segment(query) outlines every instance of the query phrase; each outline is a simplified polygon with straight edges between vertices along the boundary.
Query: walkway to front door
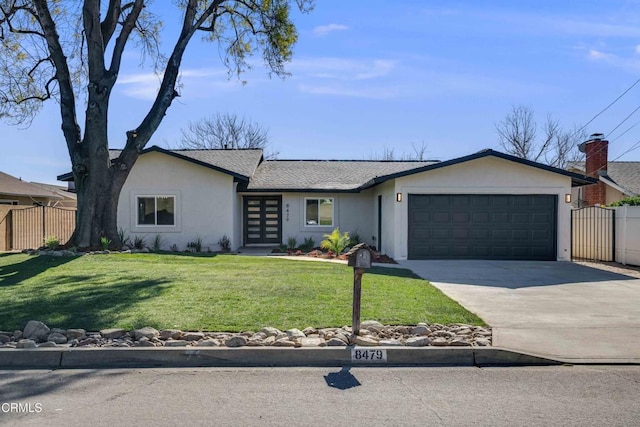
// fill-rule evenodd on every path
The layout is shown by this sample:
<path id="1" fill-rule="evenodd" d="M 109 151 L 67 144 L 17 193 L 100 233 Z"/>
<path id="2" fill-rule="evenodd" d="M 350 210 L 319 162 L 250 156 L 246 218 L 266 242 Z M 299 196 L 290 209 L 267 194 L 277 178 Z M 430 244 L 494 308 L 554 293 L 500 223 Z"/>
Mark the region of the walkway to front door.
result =
<path id="1" fill-rule="evenodd" d="M 280 244 L 282 241 L 282 200 L 281 196 L 244 196 L 243 210 L 244 224 L 244 244 Z"/>

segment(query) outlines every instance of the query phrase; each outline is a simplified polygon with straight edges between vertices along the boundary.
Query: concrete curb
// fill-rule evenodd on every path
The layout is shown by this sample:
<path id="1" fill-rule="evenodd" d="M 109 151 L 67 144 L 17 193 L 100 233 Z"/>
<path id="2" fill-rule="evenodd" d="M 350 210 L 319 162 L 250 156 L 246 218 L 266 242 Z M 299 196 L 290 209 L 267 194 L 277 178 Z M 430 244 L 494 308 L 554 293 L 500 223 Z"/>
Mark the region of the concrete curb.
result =
<path id="1" fill-rule="evenodd" d="M 345 347 L 301 348 L 245 347 L 236 348 L 81 348 L 0 349 L 0 369 L 88 369 L 186 367 L 299 367 L 388 366 L 398 367 L 407 366 L 512 366 L 557 365 L 565 362 L 495 347 L 470 348 L 466 347 L 430 348 L 384 347 Z M 372 361 L 352 360 L 352 349 L 365 350 L 384 350 L 386 354 L 386 361 Z"/>

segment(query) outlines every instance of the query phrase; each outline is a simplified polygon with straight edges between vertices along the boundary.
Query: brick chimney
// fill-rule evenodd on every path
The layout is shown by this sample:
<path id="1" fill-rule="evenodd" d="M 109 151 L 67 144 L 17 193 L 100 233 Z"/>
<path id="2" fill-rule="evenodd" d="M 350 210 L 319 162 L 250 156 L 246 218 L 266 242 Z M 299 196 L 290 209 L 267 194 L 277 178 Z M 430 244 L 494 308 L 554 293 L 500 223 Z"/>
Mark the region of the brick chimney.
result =
<path id="1" fill-rule="evenodd" d="M 608 155 L 608 141 L 603 138 L 603 134 L 592 134 L 589 140 L 579 145 L 580 151 L 585 153 L 586 157 L 585 168 L 586 175 L 594 178 L 598 178 L 602 175 L 606 175 L 607 171 Z M 606 185 L 602 181 L 596 184 L 584 186 L 584 194 L 583 198 L 588 206 L 603 205 L 606 203 Z"/>

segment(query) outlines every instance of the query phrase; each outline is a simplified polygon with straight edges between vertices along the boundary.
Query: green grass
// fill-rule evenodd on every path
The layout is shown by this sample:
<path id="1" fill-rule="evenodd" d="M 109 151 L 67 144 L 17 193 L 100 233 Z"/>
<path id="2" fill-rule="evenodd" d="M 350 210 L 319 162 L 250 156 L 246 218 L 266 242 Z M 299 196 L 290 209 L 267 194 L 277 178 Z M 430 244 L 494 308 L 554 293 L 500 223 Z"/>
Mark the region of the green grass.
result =
<path id="1" fill-rule="evenodd" d="M 5 254 L 0 256 L 0 330 L 22 329 L 28 320 L 41 320 L 51 327 L 97 330 L 110 327 L 135 328 L 145 326 L 207 331 L 233 331 L 256 330 L 268 325 L 282 329 L 308 327 L 338 327 L 351 324 L 353 270 L 341 264 L 226 255 L 210 256 L 155 254 L 98 255 L 69 258 Z M 404 269 L 374 268 L 364 274 L 362 296 L 362 320 L 374 319 L 386 324 L 415 324 L 422 321 L 445 323 L 466 323 L 482 325 L 482 321 L 423 280 Z"/>

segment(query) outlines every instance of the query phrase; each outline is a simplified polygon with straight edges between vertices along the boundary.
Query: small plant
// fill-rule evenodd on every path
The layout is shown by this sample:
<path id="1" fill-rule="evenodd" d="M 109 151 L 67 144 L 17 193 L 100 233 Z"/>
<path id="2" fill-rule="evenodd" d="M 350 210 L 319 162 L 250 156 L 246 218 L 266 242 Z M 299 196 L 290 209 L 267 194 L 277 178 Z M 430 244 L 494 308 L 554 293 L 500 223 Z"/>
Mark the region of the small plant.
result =
<path id="1" fill-rule="evenodd" d="M 288 237 L 287 242 L 287 250 L 293 250 L 297 248 L 297 239 L 294 237 Z"/>
<path id="2" fill-rule="evenodd" d="M 147 245 L 145 240 L 144 237 L 140 236 L 134 236 L 134 238 L 133 245 L 135 249 L 139 249 L 140 250 L 146 248 Z"/>
<path id="3" fill-rule="evenodd" d="M 58 237 L 54 235 L 51 235 L 44 239 L 44 245 L 50 250 L 54 251 L 59 247 L 60 243 Z"/>
<path id="4" fill-rule="evenodd" d="M 156 234 L 154 237 L 152 244 L 152 247 L 154 252 L 158 252 L 160 251 L 163 244 L 163 240 L 161 235 L 160 234 Z"/>
<path id="5" fill-rule="evenodd" d="M 100 240 L 101 246 L 103 251 L 107 251 L 109 249 L 109 245 L 113 242 L 107 238 L 104 235 Z"/>
<path id="6" fill-rule="evenodd" d="M 341 234 L 339 228 L 335 228 L 330 234 L 324 234 L 325 239 L 321 243 L 322 248 L 337 256 L 341 254 L 348 245 L 350 241 L 350 237 L 348 232 L 346 232 Z"/>
<path id="7" fill-rule="evenodd" d="M 190 242 L 187 244 L 187 248 L 191 249 L 191 251 L 198 253 L 202 251 L 202 240 L 201 236 L 198 235 L 194 241 Z"/>
<path id="8" fill-rule="evenodd" d="M 315 246 L 315 240 L 311 237 L 305 237 L 304 240 L 303 244 L 300 245 L 300 249 L 305 252 L 310 252 Z"/>
<path id="9" fill-rule="evenodd" d="M 225 233 L 217 242 L 223 252 L 229 252 L 231 249 L 231 242 L 229 238 Z"/>
<path id="10" fill-rule="evenodd" d="M 172 244 L 170 248 L 170 251 L 175 252 L 179 252 L 179 248 L 178 248 L 177 244 Z"/>
<path id="11" fill-rule="evenodd" d="M 122 246 L 130 246 L 131 242 L 130 238 L 122 227 L 118 227 L 118 237 Z"/>
<path id="12" fill-rule="evenodd" d="M 362 239 L 361 238 L 357 232 L 350 234 L 350 240 L 348 246 L 354 246 L 360 243 L 362 243 Z"/>
<path id="13" fill-rule="evenodd" d="M 286 253 L 287 251 L 287 245 L 283 244 L 280 244 L 279 248 L 281 253 Z"/>

